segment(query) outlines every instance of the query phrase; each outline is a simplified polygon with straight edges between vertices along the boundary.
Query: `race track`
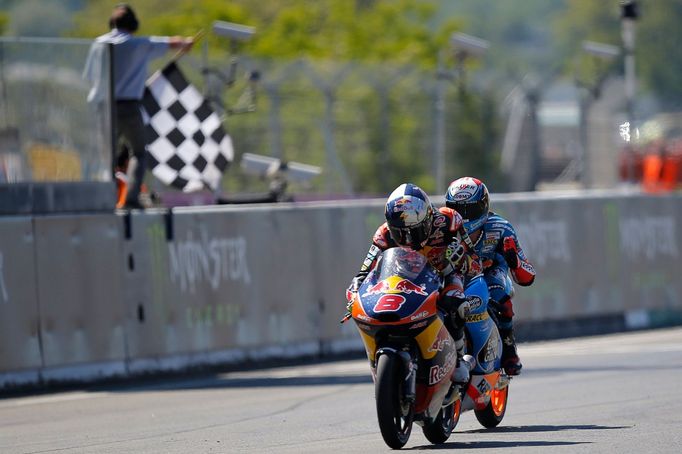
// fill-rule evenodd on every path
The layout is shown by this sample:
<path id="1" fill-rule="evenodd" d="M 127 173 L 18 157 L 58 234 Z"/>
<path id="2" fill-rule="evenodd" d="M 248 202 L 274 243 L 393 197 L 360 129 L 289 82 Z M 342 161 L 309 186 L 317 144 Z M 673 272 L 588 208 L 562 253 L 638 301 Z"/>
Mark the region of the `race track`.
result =
<path id="1" fill-rule="evenodd" d="M 92 389 L 0 399 L 0 453 L 306 453 L 387 452 L 376 423 L 373 389 L 365 359 L 254 371 L 102 387 Z M 525 372 L 511 383 L 510 404 L 504 421 L 497 429 L 483 430 L 472 413 L 465 413 L 450 440 L 438 448 L 477 453 L 624 453 L 682 453 L 682 328 L 670 329 L 520 345 Z M 416 425 L 405 450 L 433 449 Z"/>

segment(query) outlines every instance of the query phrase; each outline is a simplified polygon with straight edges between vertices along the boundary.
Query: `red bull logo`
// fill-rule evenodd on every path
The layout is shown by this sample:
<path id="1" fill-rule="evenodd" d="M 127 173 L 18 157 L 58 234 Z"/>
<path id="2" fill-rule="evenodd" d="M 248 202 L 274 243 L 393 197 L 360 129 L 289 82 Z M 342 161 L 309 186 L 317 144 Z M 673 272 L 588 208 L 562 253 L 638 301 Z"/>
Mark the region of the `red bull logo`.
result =
<path id="1" fill-rule="evenodd" d="M 424 285 L 419 285 L 415 284 L 408 279 L 401 278 L 397 276 L 392 276 L 381 281 L 367 289 L 362 296 L 365 296 L 377 294 L 398 293 L 409 294 L 413 293 L 425 296 L 428 295 Z"/>

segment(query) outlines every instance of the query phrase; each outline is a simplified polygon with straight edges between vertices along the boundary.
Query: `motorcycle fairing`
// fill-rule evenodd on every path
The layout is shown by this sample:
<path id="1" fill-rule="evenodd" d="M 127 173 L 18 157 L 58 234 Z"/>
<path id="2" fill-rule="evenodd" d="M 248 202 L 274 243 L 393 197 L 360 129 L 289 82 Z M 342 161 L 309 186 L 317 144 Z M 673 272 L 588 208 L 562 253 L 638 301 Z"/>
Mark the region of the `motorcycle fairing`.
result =
<path id="1" fill-rule="evenodd" d="M 466 395 L 462 404 L 462 411 L 472 409 L 481 410 L 485 408 L 490 400 L 491 393 L 497 384 L 500 377 L 500 370 L 488 374 L 480 375 L 472 375 L 470 383 L 466 391 Z"/>
<path id="2" fill-rule="evenodd" d="M 465 289 L 465 293 L 469 299 L 471 308 L 466 318 L 466 329 L 468 341 L 468 351 L 476 360 L 476 365 L 471 373 L 478 374 L 488 374 L 500 369 L 501 363 L 502 342 L 495 323 L 488 314 L 488 308 L 489 292 L 485 280 L 479 275 L 471 280 Z"/>

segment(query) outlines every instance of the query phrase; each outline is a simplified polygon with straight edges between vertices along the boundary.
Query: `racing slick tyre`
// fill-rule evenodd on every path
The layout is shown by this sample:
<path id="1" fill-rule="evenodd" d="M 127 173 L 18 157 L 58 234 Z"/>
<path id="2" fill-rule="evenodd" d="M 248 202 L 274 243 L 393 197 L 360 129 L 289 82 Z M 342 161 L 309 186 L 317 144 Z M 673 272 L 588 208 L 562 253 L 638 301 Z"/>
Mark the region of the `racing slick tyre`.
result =
<path id="1" fill-rule="evenodd" d="M 492 390 L 490 400 L 487 406 L 481 410 L 474 410 L 476 417 L 480 424 L 487 428 L 492 428 L 497 426 L 502 420 L 506 412 L 509 386 L 505 386 L 501 389 L 496 388 Z"/>
<path id="2" fill-rule="evenodd" d="M 461 411 L 461 400 L 457 399 L 455 402 L 441 409 L 436 419 L 430 424 L 425 423 L 422 429 L 425 437 L 433 444 L 442 444 L 448 439 L 458 422 Z"/>
<path id="3" fill-rule="evenodd" d="M 375 391 L 378 422 L 383 439 L 388 446 L 394 449 L 400 449 L 408 442 L 411 432 L 414 414 L 414 408 L 412 403 L 404 402 L 402 398 L 403 394 L 401 378 L 404 374 L 399 358 L 390 354 L 382 354 L 378 359 Z"/>

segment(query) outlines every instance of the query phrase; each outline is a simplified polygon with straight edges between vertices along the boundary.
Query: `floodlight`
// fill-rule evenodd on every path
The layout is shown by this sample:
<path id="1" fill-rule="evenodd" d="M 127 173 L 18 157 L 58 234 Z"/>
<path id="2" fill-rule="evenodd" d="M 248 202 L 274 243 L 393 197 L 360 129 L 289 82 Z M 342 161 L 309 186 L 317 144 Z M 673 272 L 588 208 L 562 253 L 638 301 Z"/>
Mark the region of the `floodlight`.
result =
<path id="1" fill-rule="evenodd" d="M 454 48 L 475 56 L 481 56 L 489 49 L 490 45 L 488 41 L 473 36 L 458 32 L 455 32 L 450 37 L 450 44 Z"/>
<path id="2" fill-rule="evenodd" d="M 248 26 L 224 21 L 214 21 L 212 28 L 214 33 L 218 35 L 241 41 L 249 41 L 255 32 L 255 27 Z"/>
<path id="3" fill-rule="evenodd" d="M 595 56 L 606 60 L 610 60 L 620 55 L 621 51 L 619 47 L 607 44 L 600 43 L 591 41 L 583 41 L 582 46 L 583 51 Z"/>
<path id="4" fill-rule="evenodd" d="M 242 156 L 241 163 L 242 169 L 247 173 L 263 177 L 274 177 L 280 174 L 287 180 L 299 182 L 304 182 L 322 173 L 322 169 L 320 167 L 294 162 L 285 162 L 279 159 L 250 153 L 246 153 Z"/>

